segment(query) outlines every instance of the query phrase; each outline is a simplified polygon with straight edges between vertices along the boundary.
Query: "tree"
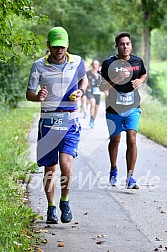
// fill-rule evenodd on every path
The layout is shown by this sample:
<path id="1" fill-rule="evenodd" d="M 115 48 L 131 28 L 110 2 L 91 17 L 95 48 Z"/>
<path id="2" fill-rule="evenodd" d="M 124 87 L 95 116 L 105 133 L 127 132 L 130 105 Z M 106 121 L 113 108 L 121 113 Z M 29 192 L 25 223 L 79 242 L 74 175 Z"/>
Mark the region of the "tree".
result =
<path id="1" fill-rule="evenodd" d="M 156 0 L 114 0 L 107 2 L 112 8 L 115 12 L 117 16 L 118 30 L 126 30 L 132 33 L 132 36 L 135 42 L 135 49 L 139 50 L 139 43 L 140 47 L 141 56 L 145 63 L 148 72 L 149 74 L 150 54 L 150 47 L 151 31 L 156 28 L 160 28 L 162 26 L 167 27 L 167 1 L 165 0 L 158 1 Z"/>
<path id="2" fill-rule="evenodd" d="M 70 44 L 69 51 L 75 54 L 79 54 L 84 58 L 88 57 L 92 57 L 103 58 L 109 55 L 110 51 L 114 51 L 113 43 L 114 25 L 114 21 L 116 18 L 116 16 L 112 14 L 111 9 L 109 5 L 107 0 L 86 0 L 82 1 L 74 0 L 47 0 L 41 3 L 41 0 L 37 0 L 33 3 L 37 13 L 45 13 L 48 17 L 48 21 L 46 25 L 37 30 L 37 27 L 34 27 L 34 31 L 39 33 L 43 35 L 47 38 L 48 26 L 50 30 L 50 28 L 54 26 L 62 26 L 68 31 L 70 40 Z M 110 21 L 112 15 L 112 22 Z"/>
<path id="3" fill-rule="evenodd" d="M 164 20 L 166 19 L 167 13 L 167 1 L 165 0 L 158 1 L 154 0 L 141 0 L 141 6 L 143 17 L 142 21 L 143 25 L 142 34 L 142 41 L 141 54 L 144 60 L 146 65 L 147 71 L 149 73 L 150 53 L 150 41 L 151 31 L 156 28 L 159 28 Z"/>
<path id="4" fill-rule="evenodd" d="M 151 33 L 151 55 L 152 59 L 156 60 L 161 61 L 167 60 L 167 46 L 166 48 L 167 40 L 167 32 L 162 29 L 153 29 Z"/>
<path id="5" fill-rule="evenodd" d="M 31 26 L 36 23 L 45 21 L 43 16 L 36 16 L 34 10 L 32 6 L 32 0 L 20 0 L 16 1 L 8 0 L 0 0 L 0 32 L 1 36 L 0 41 L 1 48 L 0 49 L 0 62 L 19 62 L 24 53 L 25 56 L 31 55 L 35 52 L 39 50 L 40 44 L 40 37 L 36 37 L 31 30 Z"/>
<path id="6" fill-rule="evenodd" d="M 26 85 L 29 68 L 29 63 L 26 57 L 29 55 L 34 56 L 34 53 L 39 51 L 41 47 L 40 42 L 40 36 L 36 37 L 31 30 L 33 25 L 44 21 L 44 16 L 41 15 L 37 16 L 34 11 L 31 0 L 19 0 L 15 1 L 9 0 L 0 0 L 0 35 L 1 33 L 0 42 L 0 101 L 1 109 L 4 105 L 6 110 L 7 106 L 13 107 L 17 106 L 17 102 L 24 97 L 24 88 Z M 22 61 L 21 65 L 17 64 Z"/>

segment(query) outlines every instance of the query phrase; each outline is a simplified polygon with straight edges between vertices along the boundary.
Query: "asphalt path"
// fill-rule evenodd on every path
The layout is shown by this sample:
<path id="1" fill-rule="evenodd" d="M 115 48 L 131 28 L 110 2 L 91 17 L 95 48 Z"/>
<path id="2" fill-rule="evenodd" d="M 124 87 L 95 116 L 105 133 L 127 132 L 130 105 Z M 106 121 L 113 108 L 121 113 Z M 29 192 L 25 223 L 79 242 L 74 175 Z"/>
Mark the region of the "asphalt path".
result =
<path id="1" fill-rule="evenodd" d="M 43 252 L 49 252 L 61 251 L 70 252 L 140 252 L 167 251 L 167 148 L 160 145 L 139 134 L 137 138 L 138 150 L 138 157 L 134 176 L 137 180 L 140 187 L 140 190 L 130 190 L 125 188 L 126 170 L 125 152 L 126 150 L 126 136 L 123 132 L 119 151 L 118 160 L 119 176 L 120 178 L 118 187 L 111 187 L 108 182 L 110 165 L 107 148 L 109 140 L 104 113 L 104 104 L 101 103 L 99 112 L 96 120 L 94 129 L 90 129 L 88 125 L 90 118 L 83 119 L 80 112 L 80 120 L 82 127 L 81 141 L 79 147 L 79 156 L 74 160 L 73 167 L 73 182 L 70 194 L 70 203 L 74 218 L 72 222 L 67 224 L 60 223 L 55 225 L 46 225 L 46 220 L 47 204 L 42 184 L 43 176 L 43 169 L 40 168 L 39 173 L 32 176 L 32 179 L 29 185 L 29 199 L 31 207 L 43 217 L 43 220 L 37 221 L 35 225 L 47 243 L 40 246 Z M 37 124 L 35 120 L 29 136 L 31 159 L 35 160 L 35 146 L 37 130 Z M 59 167 L 57 167 L 55 200 L 58 207 L 60 198 L 60 186 L 59 182 L 60 172 Z M 58 208 L 58 213 L 60 217 L 60 212 Z"/>

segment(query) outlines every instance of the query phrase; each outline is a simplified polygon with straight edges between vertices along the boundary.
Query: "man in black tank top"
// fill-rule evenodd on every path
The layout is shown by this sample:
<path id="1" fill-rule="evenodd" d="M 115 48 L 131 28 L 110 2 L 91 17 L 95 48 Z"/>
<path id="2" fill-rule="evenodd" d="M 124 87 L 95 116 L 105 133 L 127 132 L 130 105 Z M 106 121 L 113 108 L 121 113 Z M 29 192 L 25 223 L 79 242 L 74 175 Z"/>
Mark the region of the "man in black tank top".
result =
<path id="1" fill-rule="evenodd" d="M 100 73 L 100 63 L 98 60 L 94 59 L 92 62 L 92 69 L 87 72 L 88 81 L 89 85 L 85 94 L 86 94 L 87 99 L 89 100 L 90 106 L 90 119 L 89 126 L 92 128 L 94 128 L 94 124 L 98 111 L 99 106 L 100 104 L 101 92 L 99 89 L 101 82 L 101 77 L 99 73 Z"/>

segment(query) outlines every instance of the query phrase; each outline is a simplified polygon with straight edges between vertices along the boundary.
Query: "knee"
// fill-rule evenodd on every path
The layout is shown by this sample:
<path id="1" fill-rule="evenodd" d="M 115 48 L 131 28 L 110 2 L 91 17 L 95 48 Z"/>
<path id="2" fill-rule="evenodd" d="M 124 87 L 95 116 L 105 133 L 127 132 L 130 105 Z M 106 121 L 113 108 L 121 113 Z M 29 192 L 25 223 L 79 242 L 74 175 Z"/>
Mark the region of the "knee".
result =
<path id="1" fill-rule="evenodd" d="M 91 101 L 90 102 L 91 106 L 93 106 L 94 107 L 96 103 L 95 99 L 93 98 L 89 100 Z"/>
<path id="2" fill-rule="evenodd" d="M 132 134 L 129 136 L 128 135 L 127 141 L 127 145 L 128 147 L 132 147 L 136 146 L 136 135 Z"/>
<path id="3" fill-rule="evenodd" d="M 63 175 L 67 176 L 72 173 L 72 164 L 70 160 L 63 160 L 62 162 L 61 160 L 60 167 L 61 171 L 61 175 Z"/>
<path id="4" fill-rule="evenodd" d="M 109 145 L 111 146 L 115 145 L 113 146 L 118 146 L 120 142 L 120 138 L 111 138 L 110 141 Z"/>

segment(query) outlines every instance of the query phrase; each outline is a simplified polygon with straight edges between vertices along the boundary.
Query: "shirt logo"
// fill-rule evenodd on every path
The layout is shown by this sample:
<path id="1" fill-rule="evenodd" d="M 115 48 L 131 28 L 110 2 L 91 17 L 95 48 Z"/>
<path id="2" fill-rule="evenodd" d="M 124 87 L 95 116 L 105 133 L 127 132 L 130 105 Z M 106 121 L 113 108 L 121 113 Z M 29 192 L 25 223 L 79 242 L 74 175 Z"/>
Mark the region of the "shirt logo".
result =
<path id="1" fill-rule="evenodd" d="M 74 68 L 74 66 L 70 66 L 69 70 L 75 69 Z"/>

